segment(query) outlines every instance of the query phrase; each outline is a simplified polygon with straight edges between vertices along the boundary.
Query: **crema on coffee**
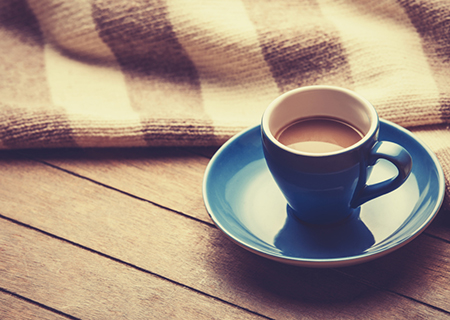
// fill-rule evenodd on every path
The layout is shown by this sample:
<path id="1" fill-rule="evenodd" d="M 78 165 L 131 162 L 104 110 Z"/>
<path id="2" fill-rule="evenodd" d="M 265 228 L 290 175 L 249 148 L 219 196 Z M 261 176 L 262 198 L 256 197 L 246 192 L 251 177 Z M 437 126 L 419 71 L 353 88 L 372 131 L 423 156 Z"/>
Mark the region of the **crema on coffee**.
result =
<path id="1" fill-rule="evenodd" d="M 337 119 L 322 117 L 324 118 L 316 118 L 298 119 L 287 125 L 278 132 L 275 137 L 278 141 L 290 148 L 301 151 L 311 153 L 327 153 L 341 150 L 351 146 L 361 140 L 363 136 L 361 132 L 349 124 Z"/>

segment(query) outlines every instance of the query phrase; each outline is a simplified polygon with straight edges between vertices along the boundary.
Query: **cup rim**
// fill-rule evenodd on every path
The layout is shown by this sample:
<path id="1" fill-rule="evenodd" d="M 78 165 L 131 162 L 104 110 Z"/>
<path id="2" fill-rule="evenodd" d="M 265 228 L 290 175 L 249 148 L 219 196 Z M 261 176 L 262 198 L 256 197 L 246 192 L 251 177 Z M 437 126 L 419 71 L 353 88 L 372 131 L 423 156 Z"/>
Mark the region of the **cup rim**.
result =
<path id="1" fill-rule="evenodd" d="M 314 85 L 310 86 L 304 86 L 288 91 L 281 95 L 271 102 L 264 112 L 261 121 L 261 126 L 264 133 L 269 140 L 278 147 L 292 154 L 311 157 L 324 157 L 338 155 L 346 153 L 356 149 L 365 144 L 375 133 L 378 127 L 379 121 L 379 117 L 373 105 L 366 99 L 355 92 L 348 89 L 336 86 L 324 85 Z M 307 91 L 312 91 L 315 90 L 329 90 L 341 92 L 349 95 L 366 107 L 369 113 L 371 121 L 369 130 L 358 142 L 346 148 L 332 152 L 320 153 L 307 152 L 294 149 L 283 144 L 276 139 L 269 128 L 269 122 L 270 116 L 276 107 L 287 97 Z"/>

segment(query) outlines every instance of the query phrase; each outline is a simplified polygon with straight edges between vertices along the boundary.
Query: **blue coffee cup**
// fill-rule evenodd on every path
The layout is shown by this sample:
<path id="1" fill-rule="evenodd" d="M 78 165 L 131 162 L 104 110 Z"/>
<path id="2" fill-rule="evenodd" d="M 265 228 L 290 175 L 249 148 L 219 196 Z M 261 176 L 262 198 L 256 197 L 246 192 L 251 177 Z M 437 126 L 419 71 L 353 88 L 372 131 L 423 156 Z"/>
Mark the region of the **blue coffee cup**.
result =
<path id="1" fill-rule="evenodd" d="M 327 224 L 339 222 L 352 215 L 363 203 L 394 190 L 404 183 L 411 171 L 412 161 L 410 154 L 400 145 L 378 139 L 379 127 L 379 120 L 377 112 L 370 102 L 356 93 L 346 89 L 332 86 L 309 86 L 292 90 L 280 96 L 269 105 L 262 117 L 261 133 L 264 155 L 269 169 L 275 181 L 282 192 L 291 210 L 297 218 L 306 223 L 315 224 Z M 297 150 L 280 142 L 277 136 L 286 126 L 295 122 L 319 118 L 341 121 L 358 130 L 361 134 L 361 138 L 353 144 L 336 151 L 316 152 Z M 399 173 L 394 177 L 372 185 L 366 185 L 372 168 L 379 159 L 389 160 L 397 169 Z"/>

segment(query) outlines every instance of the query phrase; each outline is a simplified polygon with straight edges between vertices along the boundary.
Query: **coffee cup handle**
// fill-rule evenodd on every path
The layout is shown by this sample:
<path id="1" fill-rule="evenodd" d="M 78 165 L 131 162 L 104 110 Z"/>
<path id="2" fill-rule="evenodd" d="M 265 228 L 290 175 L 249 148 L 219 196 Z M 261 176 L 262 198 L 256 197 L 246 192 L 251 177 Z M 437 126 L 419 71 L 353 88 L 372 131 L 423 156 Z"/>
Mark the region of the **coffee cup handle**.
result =
<path id="1" fill-rule="evenodd" d="M 412 167 L 412 158 L 408 151 L 399 145 L 388 141 L 377 141 L 370 151 L 368 165 L 373 166 L 380 159 L 386 159 L 395 165 L 398 170 L 398 175 L 389 179 L 372 185 L 362 184 L 362 187 L 359 192 L 356 192 L 354 198 L 352 199 L 351 206 L 355 208 L 370 200 L 392 191 L 396 189 L 403 184 L 410 174 Z"/>

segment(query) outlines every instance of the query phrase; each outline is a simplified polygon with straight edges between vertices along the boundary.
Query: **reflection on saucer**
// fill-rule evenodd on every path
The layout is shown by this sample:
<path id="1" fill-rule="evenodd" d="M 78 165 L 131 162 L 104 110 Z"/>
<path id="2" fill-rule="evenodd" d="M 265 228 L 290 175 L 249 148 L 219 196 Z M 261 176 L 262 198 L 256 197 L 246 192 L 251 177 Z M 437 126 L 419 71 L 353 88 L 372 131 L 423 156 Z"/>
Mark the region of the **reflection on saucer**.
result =
<path id="1" fill-rule="evenodd" d="M 276 247 L 286 256 L 312 258 L 321 258 L 325 256 L 329 258 L 340 258 L 360 254 L 370 248 L 375 242 L 374 236 L 366 226 L 359 218 L 359 210 L 343 222 L 331 225 L 311 225 L 300 222 L 294 215 L 291 208 L 287 205 L 287 216 L 285 224 L 276 236 L 274 242 Z"/>

